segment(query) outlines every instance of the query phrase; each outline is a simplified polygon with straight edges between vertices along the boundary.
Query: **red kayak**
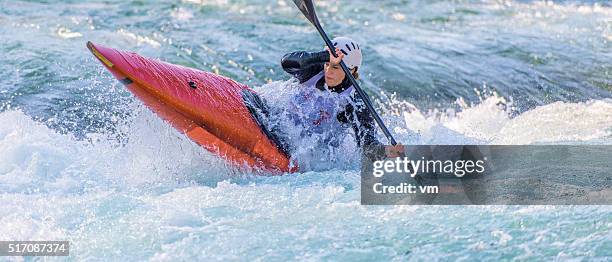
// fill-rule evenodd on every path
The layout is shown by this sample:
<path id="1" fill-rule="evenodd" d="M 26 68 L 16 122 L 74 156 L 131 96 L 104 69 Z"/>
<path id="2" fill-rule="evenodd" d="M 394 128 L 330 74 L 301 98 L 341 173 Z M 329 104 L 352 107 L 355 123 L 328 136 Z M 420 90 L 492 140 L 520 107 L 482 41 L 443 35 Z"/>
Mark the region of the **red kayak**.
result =
<path id="1" fill-rule="evenodd" d="M 97 59 L 122 83 L 151 110 L 204 148 L 226 159 L 237 166 L 270 171 L 277 174 L 283 172 L 294 172 L 298 169 L 275 137 L 265 129 L 256 113 L 260 102 L 254 91 L 245 85 L 212 73 L 163 62 L 159 60 L 143 57 L 135 53 L 121 51 L 88 42 L 87 46 Z"/>

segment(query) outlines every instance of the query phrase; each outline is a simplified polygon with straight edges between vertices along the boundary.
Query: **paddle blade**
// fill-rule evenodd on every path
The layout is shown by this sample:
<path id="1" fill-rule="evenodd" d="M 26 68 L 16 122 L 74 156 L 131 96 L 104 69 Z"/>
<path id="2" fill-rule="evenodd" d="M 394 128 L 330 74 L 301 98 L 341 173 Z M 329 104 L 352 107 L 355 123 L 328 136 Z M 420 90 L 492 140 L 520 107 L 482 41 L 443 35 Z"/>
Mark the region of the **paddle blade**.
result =
<path id="1" fill-rule="evenodd" d="M 293 0 L 296 5 L 308 20 L 314 25 L 318 25 L 318 21 L 315 10 L 312 0 Z"/>

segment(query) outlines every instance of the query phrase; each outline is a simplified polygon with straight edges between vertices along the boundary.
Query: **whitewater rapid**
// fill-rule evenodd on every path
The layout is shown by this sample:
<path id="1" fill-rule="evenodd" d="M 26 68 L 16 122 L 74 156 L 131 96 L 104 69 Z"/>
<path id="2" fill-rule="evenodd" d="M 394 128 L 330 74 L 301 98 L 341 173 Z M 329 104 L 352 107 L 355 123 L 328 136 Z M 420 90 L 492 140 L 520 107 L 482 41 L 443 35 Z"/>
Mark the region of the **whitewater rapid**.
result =
<path id="1" fill-rule="evenodd" d="M 360 205 L 360 176 L 358 170 L 337 168 L 318 172 L 309 171 L 277 177 L 263 177 L 239 173 L 180 134 L 142 106 L 134 104 L 137 115 L 121 122 L 128 137 L 119 140 L 107 134 L 93 134 L 82 140 L 68 134 L 60 134 L 16 109 L 0 113 L 0 150 L 0 205 L 6 207 L 0 210 L 0 239 L 66 239 L 71 241 L 75 259 L 97 258 L 112 260 L 124 257 L 167 261 L 176 256 L 236 259 L 250 257 L 321 259 L 363 257 L 375 259 L 416 255 L 428 256 L 429 251 L 439 257 L 458 258 L 473 252 L 484 252 L 488 258 L 502 258 L 506 251 L 524 258 L 551 253 L 550 243 L 555 243 L 553 249 L 574 258 L 585 251 L 601 255 L 606 253 L 605 243 L 610 239 L 610 208 L 605 206 L 559 207 L 534 206 L 448 207 L 411 206 L 377 207 Z M 591 101 L 583 103 L 556 103 L 536 108 L 516 116 L 510 116 L 500 106 L 499 97 L 489 97 L 452 117 L 413 111 L 395 119 L 412 125 L 393 126 L 403 143 L 402 130 L 420 131 L 416 142 L 445 143 L 468 143 L 474 141 L 493 143 L 504 141 L 515 144 L 548 143 L 574 143 L 609 144 L 612 130 L 612 101 Z M 567 239 L 570 232 L 584 232 L 585 237 Z M 513 131 L 530 130 L 525 136 L 516 136 Z M 555 126 L 553 134 L 546 127 Z"/>
<path id="2" fill-rule="evenodd" d="M 227 1 L 223 0 L 147 1 L 94 0 L 57 2 L 0 1 L 0 240 L 71 240 L 71 260 L 135 260 L 174 261 L 179 256 L 187 260 L 225 259 L 262 260 L 460 260 L 606 260 L 611 256 L 612 208 L 605 206 L 360 206 L 359 154 L 349 138 L 340 150 L 330 150 L 323 157 L 314 150 L 298 152 L 303 172 L 275 177 L 238 171 L 219 158 L 197 146 L 145 108 L 94 59 L 84 45 L 88 40 L 178 64 L 221 74 L 253 87 L 276 106 L 287 98 L 287 76 L 278 65 L 283 54 L 297 50 L 321 51 L 322 43 L 317 33 L 288 0 Z M 426 1 L 317 1 L 319 15 L 330 36 L 346 34 L 356 39 L 365 50 L 361 82 L 397 139 L 407 145 L 428 144 L 612 144 L 611 55 L 610 1 Z M 308 140 L 297 146 L 308 148 Z"/>

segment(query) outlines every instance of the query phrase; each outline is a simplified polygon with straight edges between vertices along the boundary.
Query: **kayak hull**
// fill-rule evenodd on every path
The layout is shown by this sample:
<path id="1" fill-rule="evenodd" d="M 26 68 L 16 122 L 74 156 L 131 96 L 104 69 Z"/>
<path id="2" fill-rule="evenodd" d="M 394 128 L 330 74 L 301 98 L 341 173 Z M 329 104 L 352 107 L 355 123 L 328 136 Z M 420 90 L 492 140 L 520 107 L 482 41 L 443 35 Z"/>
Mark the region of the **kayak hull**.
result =
<path id="1" fill-rule="evenodd" d="M 136 53 L 121 51 L 88 42 L 87 46 L 94 56 L 122 83 L 151 110 L 189 138 L 206 149 L 224 158 L 239 167 L 268 170 L 275 173 L 294 172 L 298 169 L 286 154 L 266 134 L 249 110 L 243 99 L 245 92 L 255 93 L 245 85 L 219 75 L 140 56 Z"/>

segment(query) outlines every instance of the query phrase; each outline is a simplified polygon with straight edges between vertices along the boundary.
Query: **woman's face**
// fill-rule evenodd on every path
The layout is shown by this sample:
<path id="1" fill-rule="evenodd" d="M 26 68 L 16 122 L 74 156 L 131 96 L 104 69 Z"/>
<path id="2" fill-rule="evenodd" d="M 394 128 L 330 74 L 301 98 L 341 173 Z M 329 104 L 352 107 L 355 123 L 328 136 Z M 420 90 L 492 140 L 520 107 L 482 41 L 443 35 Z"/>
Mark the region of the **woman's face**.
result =
<path id="1" fill-rule="evenodd" d="M 337 86 L 341 84 L 344 79 L 346 75 L 342 69 L 340 65 L 332 65 L 328 62 L 329 63 L 325 63 L 324 69 L 325 77 L 325 81 L 328 86 L 331 87 Z M 354 72 L 354 69 L 350 70 Z"/>

